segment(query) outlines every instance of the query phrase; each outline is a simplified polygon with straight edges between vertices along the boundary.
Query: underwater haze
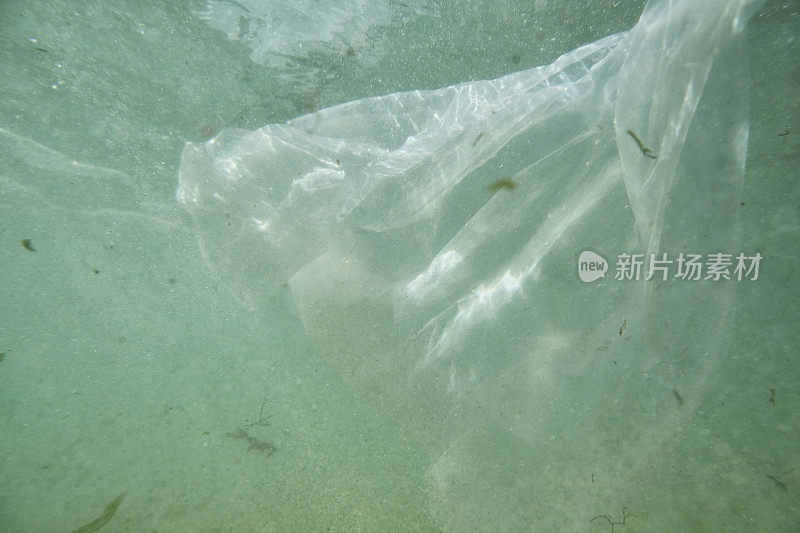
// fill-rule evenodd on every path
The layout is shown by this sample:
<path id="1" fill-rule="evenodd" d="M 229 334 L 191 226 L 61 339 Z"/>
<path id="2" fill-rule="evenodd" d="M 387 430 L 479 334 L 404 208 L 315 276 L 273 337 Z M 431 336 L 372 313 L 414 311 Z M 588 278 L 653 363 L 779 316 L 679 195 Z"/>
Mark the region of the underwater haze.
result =
<path id="1" fill-rule="evenodd" d="M 800 268 L 800 2 L 775 0 L 467 1 L 454 0 L 300 1 L 50 2 L 10 0 L 0 4 L 0 487 L 0 531 L 22 531 L 791 531 L 800 525 Z"/>

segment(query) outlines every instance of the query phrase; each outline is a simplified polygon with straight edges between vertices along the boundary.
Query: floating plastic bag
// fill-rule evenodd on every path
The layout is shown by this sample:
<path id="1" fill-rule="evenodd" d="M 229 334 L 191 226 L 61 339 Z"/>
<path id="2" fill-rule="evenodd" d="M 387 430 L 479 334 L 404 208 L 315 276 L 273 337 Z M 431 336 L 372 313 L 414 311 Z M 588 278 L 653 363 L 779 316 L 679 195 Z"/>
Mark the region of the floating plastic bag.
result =
<path id="1" fill-rule="evenodd" d="M 228 131 L 205 143 L 185 146 L 176 197 L 193 216 L 207 264 L 245 305 L 256 311 L 287 283 L 306 330 L 320 352 L 367 401 L 384 410 L 427 459 L 431 513 L 447 527 L 457 529 L 500 523 L 512 528 L 528 528 L 543 516 L 571 515 L 572 503 L 552 495 L 567 492 L 580 500 L 588 470 L 611 480 L 591 494 L 612 501 L 638 490 L 636 468 L 667 461 L 682 421 L 698 403 L 724 356 L 725 334 L 720 324 L 736 304 L 736 282 L 690 281 L 641 273 L 637 280 L 614 279 L 618 254 L 737 253 L 738 213 L 748 135 L 748 84 L 741 32 L 757 1 L 662 1 L 649 3 L 636 27 L 566 53 L 552 64 L 487 81 L 469 82 L 439 90 L 409 92 L 351 102 L 254 131 Z M 578 277 L 578 256 L 589 249 L 609 261 L 606 276 L 587 284 Z"/>

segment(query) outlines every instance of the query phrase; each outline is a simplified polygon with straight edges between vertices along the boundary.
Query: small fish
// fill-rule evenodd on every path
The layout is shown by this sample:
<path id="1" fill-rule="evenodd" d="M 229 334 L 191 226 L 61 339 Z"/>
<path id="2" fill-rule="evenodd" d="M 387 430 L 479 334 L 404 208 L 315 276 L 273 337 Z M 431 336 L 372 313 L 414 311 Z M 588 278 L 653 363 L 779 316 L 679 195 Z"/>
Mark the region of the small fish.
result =
<path id="1" fill-rule="evenodd" d="M 27 250 L 32 252 L 36 252 L 36 251 L 32 244 L 30 239 L 23 239 L 21 242 L 22 246 Z"/>

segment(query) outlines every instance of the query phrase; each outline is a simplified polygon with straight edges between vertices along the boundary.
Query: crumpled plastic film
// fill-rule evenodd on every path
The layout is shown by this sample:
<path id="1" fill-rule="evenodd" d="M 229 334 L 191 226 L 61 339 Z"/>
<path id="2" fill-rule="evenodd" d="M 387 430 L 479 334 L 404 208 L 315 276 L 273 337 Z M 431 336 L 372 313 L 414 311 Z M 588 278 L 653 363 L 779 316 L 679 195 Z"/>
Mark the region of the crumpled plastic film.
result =
<path id="1" fill-rule="evenodd" d="M 738 252 L 738 194 L 742 187 L 748 130 L 747 72 L 742 35 L 745 21 L 760 2 L 663 0 L 648 3 L 639 23 L 630 30 L 581 47 L 547 65 L 489 81 L 473 81 L 434 91 L 417 91 L 355 101 L 253 131 L 229 131 L 203 144 L 188 144 L 183 154 L 177 198 L 193 216 L 206 261 L 244 305 L 257 311 L 287 282 L 307 333 L 321 353 L 366 400 L 384 410 L 430 459 L 431 512 L 452 529 L 499 522 L 528 528 L 539 516 L 529 494 L 570 488 L 587 463 L 618 481 L 601 490 L 633 489 L 632 466 L 662 458 L 674 443 L 675 431 L 724 359 L 724 317 L 736 306 L 735 284 L 670 280 L 615 281 L 613 260 L 618 253 Z M 590 284 L 578 279 L 577 258 L 584 249 L 600 253 L 611 264 L 605 278 Z M 518 476 L 518 484 L 488 489 L 478 481 L 508 478 Z M 688 405 L 679 411 L 665 399 L 679 388 Z M 544 499 L 539 505 L 566 505 Z"/>

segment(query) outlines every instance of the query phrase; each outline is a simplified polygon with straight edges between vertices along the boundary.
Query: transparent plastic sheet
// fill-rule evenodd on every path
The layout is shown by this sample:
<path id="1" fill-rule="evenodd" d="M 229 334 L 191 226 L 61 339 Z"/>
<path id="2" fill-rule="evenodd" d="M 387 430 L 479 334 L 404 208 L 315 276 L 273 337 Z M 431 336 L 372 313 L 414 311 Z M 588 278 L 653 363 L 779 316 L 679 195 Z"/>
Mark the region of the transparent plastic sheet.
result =
<path id="1" fill-rule="evenodd" d="M 418 91 L 356 101 L 253 131 L 229 131 L 203 144 L 188 144 L 183 154 L 177 198 L 192 215 L 207 264 L 246 306 L 257 311 L 288 283 L 305 329 L 323 357 L 370 403 L 383 410 L 428 461 L 430 512 L 448 529 L 499 525 L 514 528 L 585 522 L 585 515 L 573 512 L 577 501 L 594 509 L 617 505 L 665 473 L 685 420 L 701 403 L 726 353 L 725 319 L 736 307 L 735 283 L 613 279 L 613 261 L 618 253 L 738 252 L 738 201 L 743 179 L 748 130 L 747 69 L 741 34 L 747 18 L 760 1 L 649 2 L 637 27 L 576 49 L 548 65 L 488 81 L 469 82 L 435 91 Z M 598 252 L 612 263 L 606 279 L 584 285 L 577 276 L 577 258 L 584 249 Z M 687 468 L 714 468 L 697 456 L 698 463 Z M 687 405 L 675 409 L 675 394 Z"/>

